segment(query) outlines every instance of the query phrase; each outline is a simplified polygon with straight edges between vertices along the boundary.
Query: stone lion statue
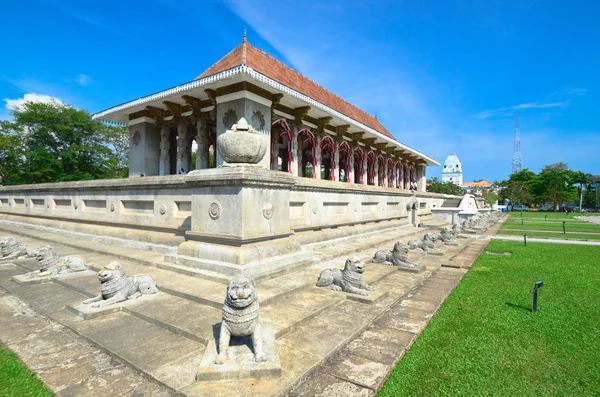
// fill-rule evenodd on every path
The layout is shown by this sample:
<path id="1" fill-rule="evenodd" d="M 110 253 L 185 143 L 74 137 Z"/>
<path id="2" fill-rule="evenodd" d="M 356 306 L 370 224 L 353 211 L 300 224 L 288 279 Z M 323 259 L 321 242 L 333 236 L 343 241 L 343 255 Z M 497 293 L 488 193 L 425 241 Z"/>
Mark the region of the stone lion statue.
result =
<path id="1" fill-rule="evenodd" d="M 444 227 L 441 231 L 439 235 L 440 236 L 440 240 L 444 242 L 445 243 L 454 242 L 455 240 L 455 238 L 453 234 L 448 228 Z"/>
<path id="2" fill-rule="evenodd" d="M 88 270 L 84 260 L 79 256 L 58 257 L 55 250 L 50 246 L 45 246 L 36 250 L 32 254 L 38 261 L 39 270 L 26 274 L 30 277 L 42 277 L 46 276 L 78 272 Z"/>
<path id="3" fill-rule="evenodd" d="M 219 346 L 219 351 L 214 364 L 221 365 L 227 361 L 227 354 L 231 337 L 250 336 L 252 340 L 254 354 L 256 362 L 263 362 L 267 360 L 267 356 L 263 350 L 263 340 L 261 319 L 259 313 L 259 305 L 257 292 L 254 285 L 249 277 L 243 274 L 240 274 L 233 277 L 227 287 L 227 291 L 225 301 L 222 312 L 222 322 L 220 331 Z"/>
<path id="4" fill-rule="evenodd" d="M 319 276 L 316 286 L 321 287 L 326 287 L 331 290 L 336 291 L 342 291 L 366 296 L 375 289 L 363 283 L 363 274 L 366 266 L 357 257 L 353 257 L 346 260 L 345 265 L 343 270 L 337 269 L 327 269 L 322 271 Z"/>
<path id="5" fill-rule="evenodd" d="M 409 262 L 408 257 L 408 247 L 398 240 L 394 245 L 392 252 L 383 250 L 377 251 L 374 256 L 373 261 L 375 263 L 382 263 L 388 265 L 407 267 L 416 267 L 416 264 Z"/>
<path id="6" fill-rule="evenodd" d="M 417 250 L 424 251 L 431 254 L 442 254 L 442 250 L 436 249 L 436 245 L 434 239 L 430 233 L 426 233 L 422 240 L 410 240 L 408 244 L 410 250 Z"/>
<path id="7" fill-rule="evenodd" d="M 14 259 L 31 258 L 35 258 L 37 251 L 42 247 L 36 246 L 20 246 L 15 238 L 11 236 L 0 239 L 0 251 L 2 259 Z"/>
<path id="8" fill-rule="evenodd" d="M 98 272 L 98 277 L 101 284 L 101 295 L 84 301 L 82 305 L 91 305 L 91 307 L 96 308 L 129 300 L 135 299 L 143 295 L 153 294 L 159 292 L 152 277 L 147 275 L 126 276 L 123 268 L 119 262 L 111 262 Z"/>
<path id="9" fill-rule="evenodd" d="M 6 236 L 0 238 L 0 258 L 4 258 L 9 256 L 10 255 L 18 248 L 18 244 L 16 239 L 12 236 Z"/>

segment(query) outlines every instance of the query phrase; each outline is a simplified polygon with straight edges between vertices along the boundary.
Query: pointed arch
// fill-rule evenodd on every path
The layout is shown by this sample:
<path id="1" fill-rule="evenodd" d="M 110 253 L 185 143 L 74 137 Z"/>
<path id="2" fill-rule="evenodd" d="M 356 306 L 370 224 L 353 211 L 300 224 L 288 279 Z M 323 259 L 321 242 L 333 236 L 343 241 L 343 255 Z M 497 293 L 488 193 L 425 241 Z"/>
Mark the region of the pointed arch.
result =
<path id="1" fill-rule="evenodd" d="M 287 172 L 292 173 L 293 151 L 293 136 L 291 128 L 286 119 L 279 119 L 271 124 L 271 165 L 274 170 L 279 170 L 279 164 L 281 161 L 281 170 Z"/>
<path id="2" fill-rule="evenodd" d="M 339 180 L 341 182 L 350 182 L 350 171 L 351 167 L 352 155 L 351 157 L 352 152 L 349 145 L 347 141 L 343 141 L 339 146 L 338 152 L 339 154 L 339 162 L 338 166 L 340 171 Z"/>
<path id="3" fill-rule="evenodd" d="M 361 147 L 357 147 L 354 151 L 353 154 L 354 168 L 353 166 L 354 172 L 354 183 L 361 184 L 365 184 L 364 177 L 364 153 Z"/>
<path id="4" fill-rule="evenodd" d="M 308 129 L 303 129 L 298 132 L 298 151 L 302 154 L 298 156 L 301 160 L 300 165 L 300 176 L 306 177 L 309 170 L 313 179 L 317 179 L 316 160 L 316 136 Z"/>
<path id="5" fill-rule="evenodd" d="M 416 177 L 415 168 L 414 164 L 411 164 L 411 165 L 409 169 L 410 176 L 409 174 L 410 182 L 410 190 L 416 190 Z"/>
<path id="6" fill-rule="evenodd" d="M 402 189 L 403 187 L 403 171 L 402 173 L 403 167 L 401 161 L 397 161 L 395 164 L 395 176 L 396 188 Z"/>
<path id="7" fill-rule="evenodd" d="M 367 184 L 371 185 L 375 185 L 375 174 L 376 160 L 375 155 L 373 151 L 369 151 L 367 155 Z"/>
<path id="8" fill-rule="evenodd" d="M 395 175 L 394 163 L 392 159 L 391 158 L 387 160 L 387 186 L 390 187 L 394 187 L 394 173 Z"/>
<path id="9" fill-rule="evenodd" d="M 385 172 L 385 167 L 386 163 L 385 160 L 382 155 L 378 155 L 380 156 L 377 156 L 377 174 L 378 176 L 377 185 L 385 187 L 386 186 L 385 181 L 386 177 Z"/>
<path id="10" fill-rule="evenodd" d="M 335 180 L 335 154 L 336 146 L 334 140 L 329 136 L 325 136 L 321 141 L 321 164 L 324 174 L 322 179 L 331 180 Z"/>

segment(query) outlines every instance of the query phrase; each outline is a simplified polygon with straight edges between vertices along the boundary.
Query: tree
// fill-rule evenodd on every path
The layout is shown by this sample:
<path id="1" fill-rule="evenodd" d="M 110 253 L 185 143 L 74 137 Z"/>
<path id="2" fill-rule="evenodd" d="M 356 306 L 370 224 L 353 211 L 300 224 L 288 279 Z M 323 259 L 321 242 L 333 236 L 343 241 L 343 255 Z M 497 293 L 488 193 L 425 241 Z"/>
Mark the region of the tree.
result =
<path id="1" fill-rule="evenodd" d="M 537 177 L 535 184 L 535 188 L 544 202 L 552 202 L 554 209 L 558 206 L 575 200 L 576 192 L 571 183 L 572 178 L 570 169 L 559 168 L 550 166 L 545 166 Z M 557 163 L 561 165 L 565 163 Z"/>
<path id="2" fill-rule="evenodd" d="M 579 198 L 579 211 L 581 214 L 583 203 L 583 189 L 584 185 L 588 185 L 592 183 L 593 176 L 591 174 L 580 171 L 576 171 L 571 173 L 571 183 L 575 183 L 580 185 L 578 190 Z"/>
<path id="3" fill-rule="evenodd" d="M 487 190 L 485 189 L 481 191 L 481 196 L 490 206 L 494 204 L 495 204 L 498 199 L 498 194 L 491 190 Z"/>
<path id="4" fill-rule="evenodd" d="M 508 200 L 513 205 L 519 203 L 527 205 L 531 204 L 533 200 L 533 197 L 531 193 L 531 187 L 529 182 L 517 180 L 508 180 L 501 183 L 502 188 L 501 188 L 499 196 L 501 200 Z"/>
<path id="5" fill-rule="evenodd" d="M 440 181 L 437 177 L 434 177 L 427 182 L 427 191 L 429 192 L 461 196 L 465 194 L 461 187 L 451 182 L 444 183 Z"/>
<path id="6" fill-rule="evenodd" d="M 83 180 L 106 178 L 125 177 L 127 173 L 128 132 L 126 128 L 107 125 L 92 119 L 90 113 L 57 102 L 49 103 L 29 103 L 12 112 L 14 120 L 0 123 L 0 155 L 3 160 L 1 171 L 5 184 L 35 183 Z"/>

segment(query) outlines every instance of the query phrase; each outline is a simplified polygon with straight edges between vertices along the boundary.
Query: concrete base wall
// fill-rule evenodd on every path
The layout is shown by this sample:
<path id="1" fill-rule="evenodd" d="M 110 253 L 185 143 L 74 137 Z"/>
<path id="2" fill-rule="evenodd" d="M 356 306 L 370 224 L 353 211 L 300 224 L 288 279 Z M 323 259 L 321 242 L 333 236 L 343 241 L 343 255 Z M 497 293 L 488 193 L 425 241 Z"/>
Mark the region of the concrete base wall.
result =
<path id="1" fill-rule="evenodd" d="M 212 271 L 226 269 L 229 275 L 232 267 L 241 269 L 249 265 L 273 263 L 273 258 L 289 258 L 299 254 L 302 249 L 301 241 L 313 233 L 324 239 L 344 237 L 375 229 L 385 224 L 403 225 L 408 224 L 416 225 L 433 219 L 432 210 L 440 207 L 444 199 L 441 194 L 419 193 L 396 189 L 295 177 L 287 173 L 267 170 L 255 167 L 226 167 L 192 172 L 185 175 L 0 187 L 0 220 L 5 219 L 93 235 L 108 236 L 169 246 L 177 246 L 180 258 L 169 256 L 169 262 L 184 264 L 193 262 L 190 258 L 195 258 L 197 266 L 203 266 Z"/>

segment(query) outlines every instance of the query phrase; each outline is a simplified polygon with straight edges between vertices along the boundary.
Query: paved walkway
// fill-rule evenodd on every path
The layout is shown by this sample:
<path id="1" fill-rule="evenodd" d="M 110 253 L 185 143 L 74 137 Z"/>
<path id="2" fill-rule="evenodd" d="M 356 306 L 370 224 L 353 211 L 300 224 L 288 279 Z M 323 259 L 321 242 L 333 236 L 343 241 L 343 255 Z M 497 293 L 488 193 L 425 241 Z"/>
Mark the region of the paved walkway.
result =
<path id="1" fill-rule="evenodd" d="M 528 229 L 519 229 L 507 228 L 503 228 L 502 231 L 509 231 L 530 232 L 551 233 L 560 233 L 563 231 L 559 230 L 550 230 Z M 566 234 L 580 234 L 599 235 L 600 233 L 600 232 L 596 232 L 574 231 L 566 231 Z"/>
<path id="2" fill-rule="evenodd" d="M 600 224 L 600 216 L 577 216 L 576 218 L 580 220 L 583 220 L 591 223 Z"/>
<path id="3" fill-rule="evenodd" d="M 600 241 L 585 240 L 567 239 L 545 238 L 527 237 L 527 238 L 527 242 L 544 243 L 570 244 L 583 245 L 593 245 L 600 246 Z M 514 241 L 523 242 L 523 236 L 498 235 L 492 236 L 481 236 L 480 238 L 491 240 L 499 240 Z"/>

